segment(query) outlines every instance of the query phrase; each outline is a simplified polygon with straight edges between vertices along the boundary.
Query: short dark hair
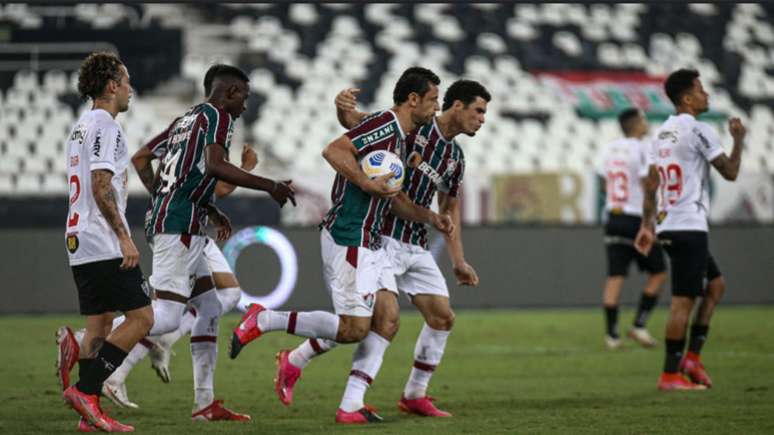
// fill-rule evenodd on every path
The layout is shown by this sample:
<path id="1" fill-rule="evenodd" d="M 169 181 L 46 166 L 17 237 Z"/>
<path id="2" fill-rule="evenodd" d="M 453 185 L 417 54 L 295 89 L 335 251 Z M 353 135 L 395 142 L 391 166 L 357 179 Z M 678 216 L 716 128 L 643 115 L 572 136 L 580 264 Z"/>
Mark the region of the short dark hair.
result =
<path id="1" fill-rule="evenodd" d="M 430 89 L 430 84 L 440 85 L 440 79 L 435 73 L 428 69 L 420 67 L 411 67 L 404 71 L 395 86 L 393 93 L 393 100 L 395 104 L 400 104 L 408 100 L 409 94 L 413 92 L 418 94 L 420 97 L 425 95 Z"/>
<path id="2" fill-rule="evenodd" d="M 631 127 L 631 121 L 638 117 L 641 113 L 640 109 L 636 108 L 628 108 L 619 113 L 618 118 L 619 125 L 622 131 L 626 134 L 630 133 Z"/>
<path id="3" fill-rule="evenodd" d="M 123 64 L 120 59 L 116 54 L 109 52 L 93 52 L 82 63 L 79 70 L 78 85 L 78 90 L 81 98 L 85 99 L 88 97 L 95 99 L 101 97 L 109 80 L 120 81 L 121 77 L 121 67 Z"/>
<path id="4" fill-rule="evenodd" d="M 679 106 L 681 98 L 685 92 L 692 88 L 694 79 L 699 78 L 699 72 L 692 69 L 679 69 L 679 70 L 672 72 L 667 78 L 664 84 L 664 90 L 668 97 L 675 106 Z"/>
<path id="5" fill-rule="evenodd" d="M 442 110 L 444 111 L 452 107 L 455 101 L 460 100 L 466 108 L 470 103 L 474 102 L 477 97 L 480 97 L 487 102 L 491 101 L 491 95 L 483 85 L 476 81 L 463 79 L 461 79 L 454 82 L 446 91 L 444 95 Z"/>
<path id="6" fill-rule="evenodd" d="M 212 84 L 215 79 L 221 77 L 232 77 L 243 81 L 247 83 L 249 79 L 246 73 L 239 68 L 234 66 L 223 64 L 215 64 L 209 68 L 205 75 L 203 84 L 204 86 L 205 97 L 210 95 L 212 88 Z"/>

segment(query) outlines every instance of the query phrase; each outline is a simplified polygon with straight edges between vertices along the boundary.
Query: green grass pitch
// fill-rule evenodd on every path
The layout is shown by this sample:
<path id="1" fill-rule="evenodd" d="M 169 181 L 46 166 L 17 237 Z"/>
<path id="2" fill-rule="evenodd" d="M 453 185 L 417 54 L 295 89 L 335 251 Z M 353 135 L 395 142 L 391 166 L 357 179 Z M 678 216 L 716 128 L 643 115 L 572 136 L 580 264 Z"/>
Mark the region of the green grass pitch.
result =
<path id="1" fill-rule="evenodd" d="M 655 387 L 663 359 L 663 345 L 651 350 L 640 349 L 629 340 L 619 352 L 604 349 L 602 309 L 460 311 L 444 357 L 431 383 L 430 391 L 439 407 L 455 414 L 452 419 L 431 419 L 403 415 L 395 408 L 410 368 L 414 343 L 422 321 L 415 312 L 404 313 L 400 333 L 388 350 L 380 373 L 367 396 L 367 402 L 377 408 L 385 420 L 382 424 L 356 427 L 337 426 L 333 421 L 350 366 L 352 346 L 342 346 L 313 362 L 305 371 L 296 388 L 294 406 L 283 407 L 273 392 L 274 353 L 301 341 L 283 333 L 271 333 L 248 346 L 234 362 L 227 357 L 227 343 L 238 316 L 231 315 L 222 320 L 215 397 L 224 398 L 228 407 L 253 415 L 250 423 L 192 423 L 189 418 L 192 404 L 192 372 L 187 340 L 178 341 L 171 364 L 172 384 L 160 383 L 147 360 L 140 363 L 127 381 L 129 397 L 142 407 L 137 410 L 117 409 L 109 403 L 111 415 L 136 427 L 143 434 L 252 433 L 311 433 L 326 432 L 357 433 L 486 434 L 490 433 L 729 434 L 774 433 L 774 306 L 736 307 L 719 307 L 703 358 L 716 387 L 704 392 L 660 393 Z M 0 434 L 75 432 L 77 417 L 64 406 L 54 374 L 54 332 L 61 323 L 80 327 L 84 320 L 77 316 L 0 316 Z M 662 339 L 666 312 L 659 308 L 648 325 L 655 336 Z M 622 329 L 629 324 L 633 312 L 625 310 L 621 316 Z"/>

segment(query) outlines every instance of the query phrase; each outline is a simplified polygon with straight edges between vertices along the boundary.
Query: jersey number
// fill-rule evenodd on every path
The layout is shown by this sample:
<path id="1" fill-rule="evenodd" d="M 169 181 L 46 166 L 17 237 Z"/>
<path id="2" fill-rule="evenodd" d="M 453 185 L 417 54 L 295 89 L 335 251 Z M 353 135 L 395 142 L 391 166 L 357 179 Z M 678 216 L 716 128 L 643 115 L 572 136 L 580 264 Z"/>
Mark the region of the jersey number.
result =
<path id="1" fill-rule="evenodd" d="M 620 171 L 618 172 L 607 172 L 607 185 L 609 198 L 612 203 L 624 203 L 629 200 L 628 177 L 625 172 Z"/>
<path id="2" fill-rule="evenodd" d="M 77 226 L 79 219 L 79 214 L 74 211 L 74 205 L 79 198 L 81 190 L 81 186 L 80 181 L 77 175 L 73 174 L 69 180 L 69 184 L 71 193 L 70 198 L 70 207 L 72 211 L 72 215 L 68 218 L 68 228 L 71 227 Z"/>
<path id="3" fill-rule="evenodd" d="M 682 169 L 678 164 L 672 163 L 665 167 L 659 165 L 658 170 L 661 182 L 660 185 L 661 203 L 671 205 L 677 202 L 681 195 L 683 187 L 683 182 Z"/>
<path id="4" fill-rule="evenodd" d="M 180 148 L 174 153 L 167 153 L 162 162 L 162 168 L 160 172 L 160 179 L 161 181 L 160 192 L 164 194 L 169 193 L 172 187 L 177 181 L 177 177 L 175 173 L 175 169 L 179 159 L 182 154 L 182 148 Z"/>

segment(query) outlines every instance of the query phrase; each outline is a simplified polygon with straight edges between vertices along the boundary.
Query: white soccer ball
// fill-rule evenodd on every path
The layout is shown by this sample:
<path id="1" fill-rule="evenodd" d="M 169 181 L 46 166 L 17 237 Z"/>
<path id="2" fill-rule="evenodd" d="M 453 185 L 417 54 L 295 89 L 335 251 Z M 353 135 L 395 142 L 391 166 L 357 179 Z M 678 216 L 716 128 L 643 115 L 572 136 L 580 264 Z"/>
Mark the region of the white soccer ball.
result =
<path id="1" fill-rule="evenodd" d="M 394 153 L 384 150 L 377 150 L 369 153 L 362 159 L 360 163 L 363 171 L 368 177 L 372 179 L 392 172 L 395 174 L 388 182 L 389 186 L 394 189 L 402 186 L 405 173 L 403 164 L 400 158 Z"/>

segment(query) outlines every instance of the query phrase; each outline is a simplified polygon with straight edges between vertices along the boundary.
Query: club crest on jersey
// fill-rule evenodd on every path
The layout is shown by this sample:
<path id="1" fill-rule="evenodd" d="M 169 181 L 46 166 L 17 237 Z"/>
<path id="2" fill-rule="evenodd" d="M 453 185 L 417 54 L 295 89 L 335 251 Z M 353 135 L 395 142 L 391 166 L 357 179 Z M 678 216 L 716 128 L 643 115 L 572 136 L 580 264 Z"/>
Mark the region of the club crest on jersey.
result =
<path id="1" fill-rule="evenodd" d="M 375 296 L 372 292 L 368 294 L 363 296 L 364 301 L 366 305 L 369 309 L 373 308 L 374 304 Z"/>
<path id="2" fill-rule="evenodd" d="M 76 252 L 79 247 L 79 240 L 77 236 L 78 235 L 72 234 L 67 236 L 66 241 L 66 246 L 68 251 L 72 254 Z"/>
<path id="3" fill-rule="evenodd" d="M 70 138 L 70 141 L 74 141 L 77 140 L 79 144 L 82 144 L 84 140 L 86 133 L 86 126 L 84 125 L 79 124 L 73 131 Z"/>
<path id="4" fill-rule="evenodd" d="M 449 174 L 453 173 L 456 170 L 458 163 L 456 160 L 450 158 L 450 159 L 447 160 L 447 166 L 446 173 Z"/>
<path id="5" fill-rule="evenodd" d="M 418 134 L 415 138 L 414 142 L 417 146 L 421 147 L 425 147 L 428 143 L 428 139 L 426 136 Z"/>

